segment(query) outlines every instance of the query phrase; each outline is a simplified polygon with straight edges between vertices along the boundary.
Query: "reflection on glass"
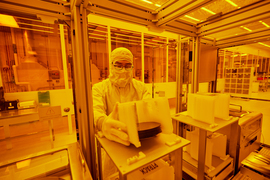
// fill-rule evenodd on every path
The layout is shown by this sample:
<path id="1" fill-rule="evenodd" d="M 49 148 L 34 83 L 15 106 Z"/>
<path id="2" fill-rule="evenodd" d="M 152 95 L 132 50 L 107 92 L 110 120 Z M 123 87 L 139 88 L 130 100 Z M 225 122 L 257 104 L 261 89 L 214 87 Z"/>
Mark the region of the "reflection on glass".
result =
<path id="1" fill-rule="evenodd" d="M 177 54 L 177 44 L 175 39 L 169 39 L 169 45 L 168 49 L 169 49 L 168 59 L 169 57 L 168 62 L 168 82 L 175 82 L 176 80 L 176 70 Z"/>
<path id="2" fill-rule="evenodd" d="M 237 83 L 245 83 L 250 85 L 248 86 L 243 86 L 246 88 L 253 88 L 253 92 L 263 91 L 267 91 L 267 88 L 270 87 L 269 79 L 270 65 L 270 58 L 257 55 L 239 52 L 234 52 L 227 49 L 220 49 L 218 54 L 219 58 L 219 62 L 217 72 L 217 79 L 221 79 L 225 77 L 225 83 L 229 83 L 228 78 L 235 78 L 237 79 Z M 222 70 L 225 70 L 225 76 L 223 76 L 220 72 L 224 71 Z M 243 91 L 243 94 L 248 94 L 251 92 L 247 92 L 249 93 Z M 239 78 L 244 78 L 244 80 L 243 81 Z M 227 68 L 233 68 L 231 69 L 225 69 Z M 232 74 L 235 73 L 237 74 Z M 226 84 L 225 85 L 226 88 Z"/>
<path id="3" fill-rule="evenodd" d="M 145 66 L 144 79 L 145 83 L 153 83 L 151 82 L 159 83 L 166 82 L 166 46 L 167 48 L 166 38 L 152 35 L 145 34 L 144 37 L 144 68 Z"/>
<path id="4" fill-rule="evenodd" d="M 19 27 L 17 28 L 0 26 L 0 53 L 2 85 L 3 85 L 5 93 L 14 92 L 35 91 L 57 89 L 64 89 L 65 87 L 61 46 L 59 24 L 52 24 L 42 23 L 41 21 L 37 20 L 15 17 L 15 19 Z M 71 55 L 67 45 L 69 42 L 67 34 L 68 30 L 67 29 L 68 27 L 64 25 L 64 35 L 67 58 Z M 70 68 L 68 68 L 69 79 L 71 80 Z M 67 59 L 68 67 L 70 67 L 68 59 Z"/>
<path id="5" fill-rule="evenodd" d="M 107 30 L 107 26 L 92 24 L 89 23 L 88 25 L 89 43 L 90 53 L 91 71 L 91 75 L 93 84 L 100 82 L 105 79 L 108 78 L 109 74 L 109 62 L 107 41 L 108 35 Z"/>

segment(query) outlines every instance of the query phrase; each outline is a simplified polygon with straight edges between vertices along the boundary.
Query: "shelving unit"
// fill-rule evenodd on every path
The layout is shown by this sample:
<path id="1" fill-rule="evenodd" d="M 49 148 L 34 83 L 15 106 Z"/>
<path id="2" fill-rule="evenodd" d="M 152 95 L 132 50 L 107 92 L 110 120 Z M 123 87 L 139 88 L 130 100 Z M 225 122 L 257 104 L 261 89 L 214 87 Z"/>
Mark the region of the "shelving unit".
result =
<path id="1" fill-rule="evenodd" d="M 225 71 L 225 93 L 229 93 L 235 96 L 250 96 L 252 92 L 252 79 L 254 71 L 254 68 L 252 67 L 244 67 L 240 68 L 226 68 Z"/>

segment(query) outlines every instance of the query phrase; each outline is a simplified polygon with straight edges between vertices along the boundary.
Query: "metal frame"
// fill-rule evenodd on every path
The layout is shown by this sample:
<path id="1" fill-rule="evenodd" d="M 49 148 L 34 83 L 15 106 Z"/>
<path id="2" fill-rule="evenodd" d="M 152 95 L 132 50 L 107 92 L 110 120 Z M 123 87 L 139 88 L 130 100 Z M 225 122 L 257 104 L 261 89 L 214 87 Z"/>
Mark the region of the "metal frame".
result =
<path id="1" fill-rule="evenodd" d="M 92 0 L 90 5 L 87 8 L 90 12 L 95 14 L 109 17 L 143 25 L 150 27 L 156 27 L 185 36 L 192 37 L 201 36 L 201 42 L 223 48 L 232 46 L 233 42 L 230 44 L 225 44 L 223 39 L 210 39 L 205 37 L 205 36 L 224 31 L 236 27 L 270 17 L 270 1 L 259 1 L 250 5 L 216 17 L 212 19 L 197 24 L 192 24 L 180 19 L 179 18 L 208 4 L 214 2 L 214 0 L 184 1 L 179 1 L 171 0 L 166 3 L 156 10 L 152 10 L 136 4 L 125 1 L 115 0 Z M 247 41 L 251 36 L 233 36 L 232 39 L 237 38 L 237 45 L 240 45 L 254 43 L 254 41 Z M 256 33 L 252 32 L 251 35 L 253 39 L 259 38 L 260 41 L 266 41 L 267 39 L 263 39 L 259 32 Z M 263 35 L 269 36 L 270 34 L 266 27 Z"/>
<path id="2" fill-rule="evenodd" d="M 80 135 L 80 144 L 87 163 L 94 179 L 96 179 L 96 166 L 95 145 L 93 119 L 91 80 L 91 68 L 89 60 L 87 28 L 87 14 L 92 13 L 108 17 L 122 20 L 150 27 L 155 27 L 179 34 L 194 38 L 196 46 L 193 47 L 194 51 L 193 86 L 192 91 L 196 92 L 198 88 L 197 74 L 200 48 L 200 43 L 208 44 L 223 48 L 238 45 L 249 44 L 260 41 L 267 41 L 270 37 L 270 31 L 266 28 L 242 35 L 233 36 L 229 38 L 214 39 L 204 37 L 215 33 L 270 17 L 270 1 L 259 1 L 246 7 L 225 14 L 213 19 L 195 25 L 179 19 L 186 14 L 198 9 L 215 0 L 202 0 L 194 1 L 190 0 L 184 1 L 171 0 L 159 8 L 155 11 L 127 1 L 117 0 L 70 0 L 70 3 L 64 3 L 60 0 L 39 1 L 31 0 L 18 1 L 16 0 L 4 0 L 0 2 L 0 13 L 9 14 L 18 14 L 29 17 L 39 18 L 39 16 L 45 16 L 53 18 L 56 20 L 63 20 L 70 24 L 72 33 L 74 75 L 75 79 L 75 100 L 76 114 L 78 119 Z M 178 58 L 177 68 L 181 69 L 182 63 Z M 181 103 L 177 102 L 178 110 L 181 111 Z M 182 78 L 178 70 L 178 80 Z M 181 91 L 178 89 L 178 96 L 181 96 Z M 178 54 L 182 53 L 179 45 Z M 182 87 L 181 80 L 177 87 Z"/>

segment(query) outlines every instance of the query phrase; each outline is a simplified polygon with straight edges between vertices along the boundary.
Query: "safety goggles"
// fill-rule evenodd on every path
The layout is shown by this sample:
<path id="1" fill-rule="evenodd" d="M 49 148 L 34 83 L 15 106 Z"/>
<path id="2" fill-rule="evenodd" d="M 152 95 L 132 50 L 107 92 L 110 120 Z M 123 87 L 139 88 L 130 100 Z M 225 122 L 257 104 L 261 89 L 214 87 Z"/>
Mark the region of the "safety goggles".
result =
<path id="1" fill-rule="evenodd" d="M 133 69 L 133 65 L 131 64 L 127 64 L 124 66 L 121 64 L 113 64 L 114 68 L 117 70 L 122 70 L 124 67 L 126 71 L 131 71 Z"/>

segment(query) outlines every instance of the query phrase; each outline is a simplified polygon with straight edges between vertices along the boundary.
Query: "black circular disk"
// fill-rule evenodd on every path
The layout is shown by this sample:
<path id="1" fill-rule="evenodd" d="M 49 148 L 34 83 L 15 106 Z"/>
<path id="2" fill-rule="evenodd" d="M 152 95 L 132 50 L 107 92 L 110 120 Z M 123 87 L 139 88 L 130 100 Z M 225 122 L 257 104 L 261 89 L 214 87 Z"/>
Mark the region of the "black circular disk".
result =
<path id="1" fill-rule="evenodd" d="M 161 132 L 161 124 L 156 122 L 143 122 L 138 124 L 138 131 L 139 139 L 142 139 L 151 137 L 155 136 Z"/>

